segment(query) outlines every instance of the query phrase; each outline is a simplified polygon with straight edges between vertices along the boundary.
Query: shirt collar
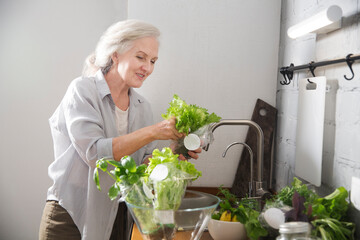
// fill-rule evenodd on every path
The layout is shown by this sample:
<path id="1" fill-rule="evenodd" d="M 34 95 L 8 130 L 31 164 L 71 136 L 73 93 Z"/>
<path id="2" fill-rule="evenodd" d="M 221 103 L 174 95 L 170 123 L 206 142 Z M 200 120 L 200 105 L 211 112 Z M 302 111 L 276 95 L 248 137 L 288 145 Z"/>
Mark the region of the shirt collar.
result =
<path id="1" fill-rule="evenodd" d="M 129 92 L 130 103 L 136 106 L 144 102 L 145 100 L 142 96 L 137 93 L 132 87 L 131 89 L 130 87 Z"/>
<path id="2" fill-rule="evenodd" d="M 110 91 L 109 87 L 101 70 L 98 70 L 96 73 L 95 78 L 96 76 L 96 84 L 99 91 L 99 93 L 102 99 L 106 96 L 110 94 L 111 94 Z"/>

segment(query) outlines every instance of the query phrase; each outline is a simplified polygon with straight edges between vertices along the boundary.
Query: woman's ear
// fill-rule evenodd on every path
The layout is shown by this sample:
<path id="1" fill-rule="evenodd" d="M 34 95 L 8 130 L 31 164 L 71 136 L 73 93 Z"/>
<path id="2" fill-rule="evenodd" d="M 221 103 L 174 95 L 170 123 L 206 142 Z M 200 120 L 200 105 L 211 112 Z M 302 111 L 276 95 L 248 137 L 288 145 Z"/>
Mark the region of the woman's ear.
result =
<path id="1" fill-rule="evenodd" d="M 111 58 L 114 64 L 117 64 L 118 62 L 119 56 L 117 52 L 114 52 L 111 56 Z"/>

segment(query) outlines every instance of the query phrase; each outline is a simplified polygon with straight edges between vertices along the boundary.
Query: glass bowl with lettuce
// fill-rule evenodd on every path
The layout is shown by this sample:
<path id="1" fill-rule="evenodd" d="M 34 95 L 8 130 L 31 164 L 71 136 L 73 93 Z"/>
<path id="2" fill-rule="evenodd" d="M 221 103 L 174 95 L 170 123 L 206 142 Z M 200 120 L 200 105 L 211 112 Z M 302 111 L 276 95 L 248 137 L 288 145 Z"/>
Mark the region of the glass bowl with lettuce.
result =
<path id="1" fill-rule="evenodd" d="M 188 154 L 188 150 L 196 150 L 197 148 L 206 146 L 207 144 L 211 144 L 214 140 L 212 132 L 208 129 L 211 123 L 219 122 L 222 118 L 214 113 L 209 114 L 207 108 L 200 107 L 194 104 L 188 104 L 182 99 L 178 95 L 174 94 L 173 98 L 169 105 L 170 105 L 165 114 L 161 114 L 164 119 L 169 119 L 174 116 L 176 119 L 176 128 L 180 133 L 184 133 L 187 135 L 185 137 L 173 143 L 175 146 L 175 154 L 182 154 L 186 159 L 191 158 Z"/>
<path id="2" fill-rule="evenodd" d="M 170 148 L 163 148 L 161 151 L 157 149 L 154 150 L 148 166 L 144 165 L 136 166 L 135 161 L 129 156 L 123 157 L 120 162 L 115 161 L 111 159 L 101 159 L 97 161 L 97 166 L 94 172 L 94 180 L 100 191 L 100 185 L 99 172 L 107 173 L 114 180 L 114 184 L 110 188 L 108 194 L 111 200 L 119 198 L 123 199 L 126 203 L 141 234 L 144 239 L 173 239 L 175 233 L 179 228 L 177 221 L 181 221 L 182 217 L 178 214 L 198 211 L 198 215 L 194 224 L 200 227 L 195 226 L 191 231 L 196 230 L 200 236 L 206 225 L 203 223 L 208 219 L 204 217 L 198 217 L 202 213 L 207 213 L 202 216 L 210 216 L 213 210 L 216 208 L 219 201 L 215 201 L 217 197 L 213 196 L 214 201 L 206 204 L 195 209 L 179 209 L 187 187 L 188 183 L 195 180 L 201 176 L 201 172 L 197 170 L 193 164 L 187 161 L 180 161 L 177 154 L 174 154 Z M 108 167 L 114 168 L 108 171 Z"/>

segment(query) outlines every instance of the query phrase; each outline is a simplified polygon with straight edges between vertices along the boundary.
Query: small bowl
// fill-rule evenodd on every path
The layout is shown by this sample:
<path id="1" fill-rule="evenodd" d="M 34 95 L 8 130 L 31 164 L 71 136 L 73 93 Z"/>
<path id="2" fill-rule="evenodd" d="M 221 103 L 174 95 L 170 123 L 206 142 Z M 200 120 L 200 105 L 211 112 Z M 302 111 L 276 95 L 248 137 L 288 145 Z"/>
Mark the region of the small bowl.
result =
<path id="1" fill-rule="evenodd" d="M 245 227 L 242 223 L 238 222 L 235 222 L 223 221 L 211 219 L 209 222 L 208 227 L 209 232 L 211 236 L 214 240 L 246 240 L 247 238 Z"/>

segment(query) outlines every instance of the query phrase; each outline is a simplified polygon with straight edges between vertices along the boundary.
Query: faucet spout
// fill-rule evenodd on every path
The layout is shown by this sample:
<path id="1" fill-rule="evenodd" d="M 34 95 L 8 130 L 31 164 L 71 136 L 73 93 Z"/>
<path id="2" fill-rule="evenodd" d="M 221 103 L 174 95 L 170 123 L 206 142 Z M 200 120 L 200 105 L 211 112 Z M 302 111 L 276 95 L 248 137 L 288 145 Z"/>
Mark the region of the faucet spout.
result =
<path id="1" fill-rule="evenodd" d="M 250 174 L 249 191 L 249 197 L 252 197 L 253 195 L 253 152 L 249 145 L 245 143 L 239 142 L 233 142 L 232 144 L 228 145 L 222 155 L 223 159 L 225 157 L 227 152 L 229 148 L 237 144 L 241 144 L 242 145 L 248 150 L 250 157 Z"/>
<path id="2" fill-rule="evenodd" d="M 257 182 L 262 183 L 263 167 L 264 144 L 264 137 L 263 132 L 261 128 L 258 124 L 253 121 L 244 119 L 223 119 L 216 123 L 214 123 L 210 126 L 210 130 L 213 132 L 219 127 L 225 125 L 246 125 L 252 127 L 256 130 L 257 138 L 257 163 L 258 167 L 257 172 Z M 203 149 L 208 152 L 209 145 L 208 145 Z M 262 189 L 262 184 L 260 184 L 259 185 Z"/>

